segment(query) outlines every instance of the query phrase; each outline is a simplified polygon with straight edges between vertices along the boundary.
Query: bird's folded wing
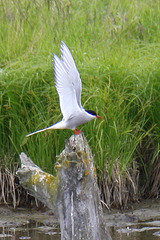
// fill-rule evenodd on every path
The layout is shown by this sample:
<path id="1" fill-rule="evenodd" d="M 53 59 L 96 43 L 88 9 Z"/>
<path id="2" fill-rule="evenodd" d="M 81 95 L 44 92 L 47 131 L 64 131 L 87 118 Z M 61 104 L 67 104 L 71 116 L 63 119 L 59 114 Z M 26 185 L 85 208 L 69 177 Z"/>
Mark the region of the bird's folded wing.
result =
<path id="1" fill-rule="evenodd" d="M 62 41 L 61 48 L 61 59 L 71 81 L 76 93 L 77 102 L 80 108 L 82 108 L 81 103 L 81 97 L 82 87 L 82 83 L 79 72 L 78 71 L 73 57 L 69 49 L 66 44 Z"/>
<path id="2" fill-rule="evenodd" d="M 59 96 L 60 104 L 61 111 L 65 120 L 66 120 L 72 117 L 75 111 L 76 112 L 81 111 L 81 110 L 77 102 L 76 93 L 76 91 L 74 87 L 73 86 L 71 75 L 68 72 L 63 62 L 58 56 L 54 55 L 54 66 L 55 74 L 56 88 L 58 92 Z"/>

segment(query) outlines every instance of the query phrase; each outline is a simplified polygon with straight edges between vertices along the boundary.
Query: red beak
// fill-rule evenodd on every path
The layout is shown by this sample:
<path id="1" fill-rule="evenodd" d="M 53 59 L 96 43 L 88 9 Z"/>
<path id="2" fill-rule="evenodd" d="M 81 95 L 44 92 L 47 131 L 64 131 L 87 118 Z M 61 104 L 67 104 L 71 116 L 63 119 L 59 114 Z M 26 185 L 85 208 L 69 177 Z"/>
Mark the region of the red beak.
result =
<path id="1" fill-rule="evenodd" d="M 102 116 L 101 118 L 98 114 L 96 117 L 102 119 Z"/>

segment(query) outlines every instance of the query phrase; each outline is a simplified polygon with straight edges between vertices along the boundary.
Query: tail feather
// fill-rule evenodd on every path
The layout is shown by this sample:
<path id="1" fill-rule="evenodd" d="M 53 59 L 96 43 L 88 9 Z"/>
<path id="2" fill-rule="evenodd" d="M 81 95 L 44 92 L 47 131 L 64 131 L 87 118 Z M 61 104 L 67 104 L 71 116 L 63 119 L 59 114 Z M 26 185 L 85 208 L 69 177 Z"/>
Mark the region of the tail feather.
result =
<path id="1" fill-rule="evenodd" d="M 55 124 L 43 129 L 39 130 L 36 131 L 25 136 L 28 137 L 41 132 L 52 129 L 66 129 L 66 125 L 65 121 L 61 121 L 59 122 L 58 122 Z"/>
<path id="2" fill-rule="evenodd" d="M 28 137 L 41 132 L 51 129 L 54 129 L 50 127 L 46 127 L 48 128 L 41 129 L 26 135 L 26 137 Z"/>

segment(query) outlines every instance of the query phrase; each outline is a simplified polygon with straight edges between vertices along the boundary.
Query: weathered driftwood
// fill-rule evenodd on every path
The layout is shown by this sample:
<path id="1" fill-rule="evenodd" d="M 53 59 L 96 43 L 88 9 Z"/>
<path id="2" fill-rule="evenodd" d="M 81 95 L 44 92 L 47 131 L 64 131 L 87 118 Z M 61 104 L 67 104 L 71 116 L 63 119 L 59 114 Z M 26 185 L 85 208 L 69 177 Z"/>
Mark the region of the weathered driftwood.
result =
<path id="1" fill-rule="evenodd" d="M 57 175 L 56 177 L 44 172 L 37 166 L 22 152 L 20 156 L 22 165 L 17 173 L 22 184 L 29 192 L 55 212 L 55 206 L 58 210 L 61 230 L 61 239 L 66 240 L 108 240 L 110 237 L 104 226 L 102 209 L 100 201 L 99 190 L 97 185 L 96 176 L 93 160 L 93 157 L 86 139 L 83 134 L 73 135 L 70 139 L 66 141 L 66 147 L 60 155 L 56 167 L 57 171 Z"/>
<path id="2" fill-rule="evenodd" d="M 47 173 L 43 171 L 35 164 L 33 162 L 26 154 L 22 152 L 20 155 L 21 163 L 21 168 L 18 169 L 17 174 L 22 185 L 30 194 L 42 202 L 49 208 L 54 211 L 55 207 L 56 207 L 57 193 L 57 178 L 52 175 Z"/>

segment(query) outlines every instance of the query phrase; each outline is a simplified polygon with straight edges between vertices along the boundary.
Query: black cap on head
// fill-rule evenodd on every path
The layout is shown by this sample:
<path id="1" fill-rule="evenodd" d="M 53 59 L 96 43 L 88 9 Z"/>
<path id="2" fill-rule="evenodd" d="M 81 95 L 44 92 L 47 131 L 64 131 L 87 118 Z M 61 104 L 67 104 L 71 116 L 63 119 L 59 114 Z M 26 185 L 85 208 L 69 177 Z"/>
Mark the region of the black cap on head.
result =
<path id="1" fill-rule="evenodd" d="M 92 110 L 85 110 L 85 111 L 94 116 L 97 116 L 96 112 Z"/>

